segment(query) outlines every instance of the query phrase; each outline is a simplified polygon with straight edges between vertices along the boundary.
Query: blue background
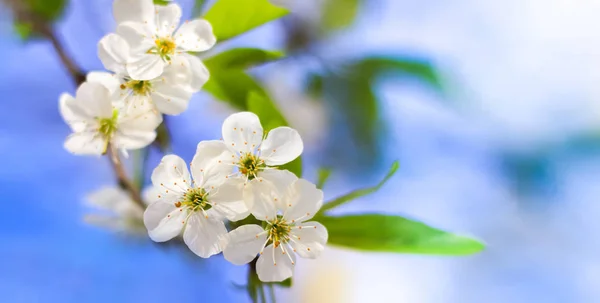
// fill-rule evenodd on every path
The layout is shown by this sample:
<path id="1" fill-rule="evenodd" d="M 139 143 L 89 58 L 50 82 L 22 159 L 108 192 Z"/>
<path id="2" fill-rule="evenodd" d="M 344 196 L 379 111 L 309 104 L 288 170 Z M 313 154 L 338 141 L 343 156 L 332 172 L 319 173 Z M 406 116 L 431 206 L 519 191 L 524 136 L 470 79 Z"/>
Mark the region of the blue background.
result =
<path id="1" fill-rule="evenodd" d="M 467 0 L 445 1 L 387 1 L 370 1 L 355 25 L 319 46 L 318 53 L 328 60 L 342 60 L 382 51 L 430 57 L 446 76 L 450 89 L 443 96 L 416 84 L 386 78 L 375 83 L 387 125 L 381 163 L 401 160 L 401 170 L 382 191 L 340 209 L 340 213 L 373 211 L 408 215 L 445 229 L 471 234 L 487 242 L 487 250 L 476 256 L 458 258 L 361 253 L 329 248 L 319 260 L 299 263 L 294 289 L 279 292 L 281 302 L 600 302 L 600 268 L 598 231 L 600 168 L 598 131 L 600 126 L 600 35 L 597 30 L 598 1 L 531 0 L 498 2 Z M 105 158 L 71 156 L 61 146 L 70 131 L 57 112 L 58 95 L 76 90 L 48 42 L 38 41 L 24 44 L 12 32 L 6 10 L 0 11 L 0 93 L 3 109 L 0 113 L 0 154 L 4 162 L 0 171 L 0 193 L 4 204 L 0 224 L 0 295 L 3 302 L 244 302 L 248 298 L 231 283 L 243 283 L 246 269 L 228 264 L 219 256 L 206 261 L 192 256 L 180 247 L 155 244 L 145 238 L 116 233 L 83 223 L 82 216 L 90 211 L 81 203 L 86 194 L 115 182 Z M 307 67 L 294 61 L 275 64 L 253 71 L 263 78 L 294 126 L 300 130 L 306 143 L 306 178 L 314 180 L 317 165 L 322 164 L 320 143 L 336 141 L 319 128 L 328 126 L 324 109 L 298 94 L 298 79 Z M 57 28 L 69 53 L 86 71 L 103 68 L 96 56 L 96 42 L 114 27 L 109 0 L 74 0 Z M 220 137 L 220 123 L 231 111 L 200 92 L 183 115 L 169 119 L 174 139 L 174 152 L 190 160 L 198 141 Z M 357 175 L 335 173 L 324 191 L 328 198 L 375 181 L 387 170 L 385 165 Z M 281 47 L 280 24 L 273 23 L 220 47 L 242 46 Z M 311 5 L 295 4 L 300 13 L 310 15 Z M 185 11 L 190 12 L 192 1 L 180 1 Z M 160 159 L 151 157 L 150 167 Z"/>

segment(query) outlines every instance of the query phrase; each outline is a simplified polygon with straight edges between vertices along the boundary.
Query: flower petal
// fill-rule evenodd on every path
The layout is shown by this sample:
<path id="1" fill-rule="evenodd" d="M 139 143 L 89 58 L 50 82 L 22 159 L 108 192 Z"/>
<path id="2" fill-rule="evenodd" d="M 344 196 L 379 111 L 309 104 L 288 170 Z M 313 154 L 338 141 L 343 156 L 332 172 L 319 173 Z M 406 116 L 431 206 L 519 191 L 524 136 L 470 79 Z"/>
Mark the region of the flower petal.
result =
<path id="1" fill-rule="evenodd" d="M 288 221 L 293 221 L 302 222 L 311 219 L 321 207 L 323 202 L 323 194 L 322 190 L 316 188 L 316 186 L 310 182 L 304 179 L 299 179 L 292 184 L 289 188 L 284 199 L 285 206 L 287 207 L 284 218 Z"/>
<path id="2" fill-rule="evenodd" d="M 209 195 L 209 200 L 213 208 L 231 221 L 237 221 L 245 218 L 249 215 L 249 211 L 244 201 L 243 196 L 244 180 L 241 178 L 232 178 L 221 184 L 216 186 L 214 190 L 209 188 L 211 192 Z"/>
<path id="3" fill-rule="evenodd" d="M 112 71 L 116 73 L 125 73 L 125 66 L 128 61 L 130 53 L 130 49 L 128 44 L 126 40 L 122 37 L 116 34 L 112 33 L 105 36 L 99 41 L 98 46 L 98 55 L 102 63 L 106 69 Z"/>
<path id="4" fill-rule="evenodd" d="M 222 240 L 226 237 L 227 231 L 223 222 L 210 217 L 207 218 L 202 215 L 195 213 L 190 216 L 184 234 L 184 241 L 191 251 L 203 258 L 207 258 L 222 251 L 221 244 Z"/>
<path id="5" fill-rule="evenodd" d="M 114 74 L 108 73 L 109 72 L 92 71 L 87 74 L 86 79 L 87 82 L 96 83 L 100 84 L 106 87 L 114 97 L 115 92 L 118 92 L 120 88 L 121 82 L 118 77 Z"/>
<path id="6" fill-rule="evenodd" d="M 283 245 L 276 248 L 271 244 L 265 248 L 263 254 L 258 258 L 256 266 L 258 275 L 260 280 L 264 282 L 279 282 L 285 280 L 293 275 L 296 260 L 294 252 L 282 251 Z"/>
<path id="7" fill-rule="evenodd" d="M 96 191 L 87 196 L 86 199 L 87 204 L 94 207 L 110 211 L 122 218 L 129 219 L 142 219 L 144 210 L 136 204 L 126 192 L 120 188 L 116 187 L 107 187 Z"/>
<path id="8" fill-rule="evenodd" d="M 254 224 L 240 226 L 227 235 L 226 244 L 223 250 L 224 259 L 236 265 L 242 265 L 251 262 L 259 253 L 266 243 L 267 235 L 261 226 Z"/>
<path id="9" fill-rule="evenodd" d="M 195 92 L 199 91 L 209 79 L 210 75 L 208 70 L 206 66 L 202 62 L 199 58 L 193 55 L 184 53 L 180 56 L 186 60 L 187 60 L 187 64 L 191 72 L 191 80 L 189 84 L 191 91 Z"/>
<path id="10" fill-rule="evenodd" d="M 284 202 L 285 195 L 290 186 L 299 178 L 291 172 L 287 170 L 271 169 L 266 170 L 262 171 L 258 174 L 259 181 L 261 178 L 265 182 L 272 184 L 273 188 L 273 197 L 276 203 L 276 207 L 282 210 L 286 208 Z"/>
<path id="11" fill-rule="evenodd" d="M 300 136 L 296 130 L 288 127 L 279 127 L 270 131 L 261 146 L 261 157 L 268 166 L 282 165 L 292 161 L 298 157 L 303 152 L 303 143 Z"/>
<path id="12" fill-rule="evenodd" d="M 155 202 L 148 206 L 148 207 L 144 213 L 144 223 L 152 240 L 156 242 L 165 242 L 179 235 L 184 226 L 187 215 L 186 211 L 177 208 L 173 205 L 160 202 Z"/>
<path id="13" fill-rule="evenodd" d="M 112 138 L 111 142 L 119 149 L 132 150 L 139 149 L 147 146 L 151 144 L 155 139 L 157 134 L 154 130 L 149 131 L 139 130 L 129 130 L 126 129 L 122 130 L 117 130 L 117 131 Z"/>
<path id="14" fill-rule="evenodd" d="M 175 155 L 165 155 L 162 159 L 159 165 L 154 170 L 151 177 L 152 182 L 154 186 L 160 189 L 161 195 L 173 194 L 182 195 L 190 188 L 191 180 L 190 174 L 187 168 L 187 166 L 183 159 Z"/>
<path id="15" fill-rule="evenodd" d="M 118 25 L 116 29 L 116 33 L 124 39 L 127 43 L 130 49 L 130 55 L 135 56 L 145 53 L 156 46 L 154 36 L 155 38 L 155 29 L 153 29 L 151 25 L 147 24 L 140 23 L 134 22 L 125 22 Z"/>
<path id="16" fill-rule="evenodd" d="M 258 220 L 267 221 L 276 217 L 278 200 L 273 184 L 261 180 L 257 178 L 247 183 L 244 192 L 244 200 L 248 209 Z"/>
<path id="17" fill-rule="evenodd" d="M 233 173 L 234 164 L 237 159 L 235 155 L 226 145 L 223 141 L 217 140 L 211 140 L 209 141 L 201 141 L 197 146 L 196 153 L 191 163 L 191 171 L 197 186 L 201 187 L 214 186 L 219 184 L 225 181 L 227 177 Z"/>
<path id="18" fill-rule="evenodd" d="M 74 154 L 79 155 L 99 155 L 104 154 L 106 146 L 106 142 L 104 138 L 97 133 L 89 132 L 78 132 L 72 134 L 68 136 L 64 144 L 65 149 Z"/>
<path id="19" fill-rule="evenodd" d="M 116 23 L 120 23 L 128 21 L 141 22 L 150 22 L 154 20 L 154 6 L 152 0 L 115 0 L 113 4 L 113 13 Z"/>
<path id="20" fill-rule="evenodd" d="M 158 77 L 163 73 L 165 66 L 165 62 L 158 55 L 154 54 L 148 54 L 144 53 L 136 57 L 132 62 L 128 63 L 127 67 L 127 71 L 129 75 L 132 79 L 139 80 L 150 80 L 154 79 Z"/>
<path id="21" fill-rule="evenodd" d="M 73 113 L 82 117 L 87 117 L 92 119 L 99 118 L 108 118 L 112 117 L 112 109 L 111 98 L 109 90 L 101 84 L 88 82 L 85 82 L 78 87 L 76 94 L 76 100 L 70 104 L 68 102 L 68 106 Z"/>
<path id="22" fill-rule="evenodd" d="M 93 118 L 84 113 L 78 112 L 77 108 L 73 111 L 72 107 L 76 101 L 74 97 L 66 93 L 62 93 L 59 99 L 59 109 L 60 113 L 64 120 L 71 128 L 73 132 L 80 132 L 85 130 L 87 122 L 93 122 Z"/>
<path id="23" fill-rule="evenodd" d="M 233 114 L 226 118 L 222 127 L 222 133 L 225 143 L 232 148 L 241 153 L 251 152 L 254 148 L 259 146 L 262 141 L 263 131 L 259 118 L 254 113 L 248 112 L 242 112 Z"/>
<path id="24" fill-rule="evenodd" d="M 177 45 L 186 51 L 198 52 L 205 51 L 213 47 L 216 43 L 216 39 L 211 25 L 208 21 L 201 19 L 197 19 L 192 21 L 186 22 L 179 28 L 175 35 Z"/>
<path id="25" fill-rule="evenodd" d="M 174 3 L 164 6 L 156 6 L 156 13 L 155 24 L 158 30 L 157 30 L 159 37 L 170 36 L 173 34 L 180 23 L 182 12 L 181 7 Z"/>
<path id="26" fill-rule="evenodd" d="M 305 222 L 298 226 L 303 228 L 292 228 L 292 239 L 289 243 L 297 254 L 304 258 L 311 258 L 313 259 L 319 256 L 324 249 L 328 238 L 328 233 L 326 228 L 321 224 L 312 220 L 311 222 Z"/>

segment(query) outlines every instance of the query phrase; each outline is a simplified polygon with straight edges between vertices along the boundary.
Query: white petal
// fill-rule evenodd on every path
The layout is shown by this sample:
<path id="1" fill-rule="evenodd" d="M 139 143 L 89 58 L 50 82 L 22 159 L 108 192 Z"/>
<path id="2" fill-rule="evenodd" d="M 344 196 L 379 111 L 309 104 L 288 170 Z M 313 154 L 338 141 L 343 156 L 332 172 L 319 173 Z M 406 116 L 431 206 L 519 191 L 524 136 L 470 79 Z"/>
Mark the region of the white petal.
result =
<path id="1" fill-rule="evenodd" d="M 109 72 L 92 71 L 87 74 L 86 79 L 87 82 L 97 83 L 102 85 L 106 87 L 113 96 L 116 92 L 120 90 L 121 81 L 119 79 L 115 74 L 107 73 Z"/>
<path id="2" fill-rule="evenodd" d="M 128 61 L 130 53 L 130 49 L 128 44 L 122 36 L 112 33 L 105 36 L 99 41 L 98 46 L 98 55 L 105 68 L 116 73 L 123 73 L 125 70 L 125 66 Z"/>
<path id="3" fill-rule="evenodd" d="M 311 222 L 305 222 L 300 225 L 302 228 L 300 229 L 296 227 L 292 229 L 292 239 L 289 243 L 297 254 L 304 258 L 314 258 L 318 257 L 325 247 L 328 237 L 327 229 L 321 224 L 312 220 Z"/>
<path id="4" fill-rule="evenodd" d="M 147 51 L 156 46 L 154 36 L 155 38 L 155 31 L 151 25 L 147 24 L 132 22 L 126 22 L 118 25 L 116 32 L 120 36 L 126 41 L 129 46 L 130 50 L 130 55 L 135 56 L 146 53 Z"/>
<path id="5" fill-rule="evenodd" d="M 113 110 L 112 109 L 111 98 L 109 90 L 101 84 L 88 82 L 85 82 L 80 85 L 76 93 L 76 101 L 68 105 L 71 110 L 78 115 L 85 116 L 92 118 L 111 118 Z"/>
<path id="6" fill-rule="evenodd" d="M 233 152 L 229 149 L 223 141 L 217 140 L 212 140 L 210 141 L 201 141 L 197 146 L 196 153 L 191 163 L 191 171 L 197 186 L 203 187 L 208 186 L 215 186 L 225 181 L 227 177 L 233 173 L 234 167 L 234 163 L 236 163 L 237 159 Z"/>
<path id="7" fill-rule="evenodd" d="M 190 187 L 191 179 L 187 166 L 183 159 L 175 155 L 165 155 L 162 159 L 159 165 L 154 170 L 151 177 L 152 182 L 154 186 L 160 189 L 161 194 L 177 194 L 181 195 L 187 191 Z"/>
<path id="8" fill-rule="evenodd" d="M 106 142 L 103 137 L 96 133 L 88 132 L 74 133 L 68 136 L 64 144 L 65 149 L 74 154 L 79 155 L 100 155 L 104 153 L 106 146 Z"/>
<path id="9" fill-rule="evenodd" d="M 123 111 L 118 120 L 118 126 L 119 130 L 128 131 L 132 130 L 149 131 L 154 131 L 162 121 L 162 115 L 155 110 L 154 106 L 147 96 L 136 96 L 129 99 L 132 103 L 127 110 Z"/>
<path id="10" fill-rule="evenodd" d="M 152 0 L 115 0 L 113 6 L 113 13 L 116 23 L 120 23 L 128 21 L 141 22 L 150 22 L 154 20 L 154 6 Z"/>
<path id="11" fill-rule="evenodd" d="M 285 255 L 281 249 L 282 245 L 275 249 L 273 243 L 265 248 L 263 253 L 259 258 L 256 265 L 258 275 L 260 280 L 264 282 L 279 282 L 285 280 L 293 275 L 295 263 L 296 261 L 295 254 L 286 250 Z"/>
<path id="12" fill-rule="evenodd" d="M 87 122 L 93 122 L 91 117 L 86 114 L 81 115 L 81 112 L 74 111 L 70 108 L 76 101 L 74 97 L 66 93 L 62 93 L 59 99 L 59 109 L 60 113 L 64 120 L 71 128 L 73 132 L 79 132 L 83 131 L 86 127 Z"/>
<path id="13" fill-rule="evenodd" d="M 186 222 L 187 212 L 184 210 L 178 209 L 173 205 L 160 202 L 155 202 L 149 206 L 144 213 L 144 223 L 152 240 L 156 242 L 165 242 L 179 235 Z"/>
<path id="14" fill-rule="evenodd" d="M 179 25 L 182 13 L 181 7 L 174 3 L 172 3 L 166 6 L 156 6 L 155 24 L 158 30 L 159 36 L 171 36 Z"/>
<path id="15" fill-rule="evenodd" d="M 191 73 L 191 80 L 189 84 L 191 90 L 195 92 L 199 91 L 209 79 L 210 75 L 208 70 L 206 67 L 198 57 L 193 55 L 184 53 L 181 57 L 188 61 L 187 65 L 189 66 Z"/>
<path id="16" fill-rule="evenodd" d="M 299 179 L 292 184 L 286 194 L 284 201 L 286 208 L 284 218 L 289 221 L 295 221 L 302 222 L 311 219 L 321 207 L 323 202 L 323 192 L 319 189 L 317 189 L 315 185 L 304 179 Z"/>
<path id="17" fill-rule="evenodd" d="M 172 115 L 176 115 L 180 114 L 186 110 L 193 93 L 182 86 L 170 85 L 163 83 L 158 83 L 155 87 L 155 89 L 152 95 L 152 99 L 157 109 L 161 112 L 165 114 Z"/>
<path id="18" fill-rule="evenodd" d="M 209 200 L 213 208 L 231 221 L 237 221 L 245 218 L 249 215 L 249 211 L 244 201 L 243 196 L 244 180 L 241 178 L 230 178 L 225 182 L 216 186 L 214 190 L 207 188 L 207 190 L 212 190 L 209 196 Z"/>
<path id="19" fill-rule="evenodd" d="M 141 219 L 143 215 L 144 210 L 135 203 L 128 194 L 127 192 L 117 187 L 107 187 L 94 192 L 87 196 L 87 204 L 98 208 L 108 210 L 122 218 L 129 219 Z"/>
<path id="20" fill-rule="evenodd" d="M 300 136 L 296 130 L 288 127 L 279 127 L 270 131 L 261 146 L 261 158 L 264 159 L 266 164 L 270 166 L 282 165 L 292 161 L 298 157 L 303 152 L 303 143 Z"/>
<path id="21" fill-rule="evenodd" d="M 287 170 L 271 169 L 260 171 L 258 175 L 259 180 L 261 179 L 265 182 L 272 184 L 273 188 L 273 197 L 276 203 L 277 208 L 282 210 L 286 208 L 284 202 L 285 195 L 290 187 L 298 178 L 295 174 Z"/>
<path id="22" fill-rule="evenodd" d="M 191 251 L 203 258 L 207 258 L 222 251 L 221 244 L 222 240 L 226 237 L 227 231 L 224 223 L 211 217 L 207 218 L 202 215 L 196 213 L 191 215 L 184 232 L 184 241 Z"/>
<path id="23" fill-rule="evenodd" d="M 253 148 L 258 147 L 262 141 L 263 131 L 259 118 L 254 113 L 248 112 L 242 112 L 233 114 L 226 118 L 222 127 L 222 133 L 225 143 L 229 146 L 242 154 L 253 150 Z"/>
<path id="24" fill-rule="evenodd" d="M 150 131 L 132 130 L 117 130 L 117 131 L 112 138 L 111 141 L 117 149 L 134 150 L 139 149 L 147 146 L 151 144 L 155 139 L 157 134 L 154 130 Z"/>
<path id="25" fill-rule="evenodd" d="M 163 73 L 164 69 L 166 63 L 159 56 L 155 54 L 143 54 L 138 56 L 130 62 L 127 66 L 127 71 L 129 75 L 132 79 L 139 80 L 150 80 L 154 79 L 158 77 Z"/>
<path id="26" fill-rule="evenodd" d="M 216 38 L 213 32 L 211 25 L 207 20 L 197 19 L 185 23 L 180 27 L 175 36 L 177 45 L 187 51 L 198 52 L 207 50 L 213 47 L 216 42 Z"/>
<path id="27" fill-rule="evenodd" d="M 227 235 L 226 244 L 223 250 L 224 259 L 236 265 L 241 265 L 246 264 L 253 260 L 259 253 L 265 244 L 267 239 L 267 233 L 263 233 L 263 229 L 261 226 L 254 224 L 244 225 L 232 231 Z"/>
<path id="28" fill-rule="evenodd" d="M 149 185 L 142 190 L 142 199 L 144 203 L 144 204 L 149 205 L 159 200 L 158 195 L 159 197 L 160 193 L 159 189 L 152 185 Z"/>
<path id="29" fill-rule="evenodd" d="M 277 205 L 278 205 L 277 198 L 273 185 L 271 183 L 262 181 L 258 178 L 248 182 L 244 191 L 244 200 L 248 209 L 258 220 L 267 221 L 275 218 L 278 210 Z"/>

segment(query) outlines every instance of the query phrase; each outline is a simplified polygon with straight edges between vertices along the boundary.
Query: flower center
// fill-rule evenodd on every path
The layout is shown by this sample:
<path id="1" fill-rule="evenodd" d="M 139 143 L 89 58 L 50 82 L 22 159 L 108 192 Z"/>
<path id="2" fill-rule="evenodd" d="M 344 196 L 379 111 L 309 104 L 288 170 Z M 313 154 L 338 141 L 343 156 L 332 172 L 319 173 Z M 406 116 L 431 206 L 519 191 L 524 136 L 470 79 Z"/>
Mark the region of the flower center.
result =
<path id="1" fill-rule="evenodd" d="M 156 48 L 155 48 L 157 52 L 164 60 L 169 61 L 171 60 L 170 56 L 175 54 L 175 51 L 177 46 L 174 40 L 170 37 L 162 37 L 164 38 L 159 38 L 155 40 Z"/>
<path id="2" fill-rule="evenodd" d="M 276 247 L 283 243 L 284 244 L 288 242 L 290 238 L 290 234 L 292 225 L 287 222 L 280 215 L 274 220 L 267 222 L 267 226 L 266 229 L 273 244 Z"/>
<path id="3" fill-rule="evenodd" d="M 208 193 L 202 188 L 191 188 L 186 192 L 181 200 L 175 203 L 175 206 L 178 207 L 184 206 L 192 211 L 198 211 L 202 210 L 206 211 L 210 209 L 211 207 L 208 200 Z"/>
<path id="4" fill-rule="evenodd" d="M 266 165 L 263 160 L 259 159 L 258 157 L 251 153 L 247 153 L 241 157 L 238 166 L 240 171 L 243 175 L 247 176 L 249 180 L 255 179 L 258 173 L 266 168 Z"/>
<path id="5" fill-rule="evenodd" d="M 98 120 L 99 124 L 99 133 L 103 135 L 106 138 L 110 138 L 117 128 L 118 110 L 114 109 L 113 112 L 112 117 L 108 118 L 101 118 Z"/>
<path id="6" fill-rule="evenodd" d="M 152 89 L 152 85 L 150 81 L 131 80 L 121 85 L 120 89 L 131 89 L 135 95 L 148 95 Z"/>

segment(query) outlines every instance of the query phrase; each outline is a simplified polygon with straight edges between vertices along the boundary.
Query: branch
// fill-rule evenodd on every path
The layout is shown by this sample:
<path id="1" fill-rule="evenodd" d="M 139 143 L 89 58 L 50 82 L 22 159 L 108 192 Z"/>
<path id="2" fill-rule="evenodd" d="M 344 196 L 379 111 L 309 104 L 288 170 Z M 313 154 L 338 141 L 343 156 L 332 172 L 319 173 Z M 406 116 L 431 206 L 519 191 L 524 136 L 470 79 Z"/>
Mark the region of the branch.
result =
<path id="1" fill-rule="evenodd" d="M 139 189 L 137 188 L 127 176 L 125 169 L 119 157 L 118 152 L 114 146 L 109 144 L 107 150 L 107 154 L 111 161 L 112 166 L 119 183 L 121 187 L 122 187 L 127 191 L 134 202 L 144 209 L 146 208 L 146 206 L 142 199 Z"/>
<path id="2" fill-rule="evenodd" d="M 52 43 L 52 45 L 59 56 L 61 61 L 68 71 L 72 79 L 76 85 L 80 85 L 82 83 L 86 80 L 86 76 L 82 70 L 67 53 L 65 49 L 54 32 L 49 26 L 45 26 L 42 32 L 45 37 Z"/>

